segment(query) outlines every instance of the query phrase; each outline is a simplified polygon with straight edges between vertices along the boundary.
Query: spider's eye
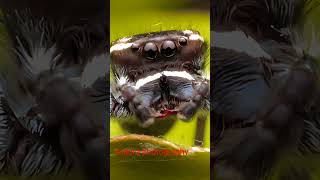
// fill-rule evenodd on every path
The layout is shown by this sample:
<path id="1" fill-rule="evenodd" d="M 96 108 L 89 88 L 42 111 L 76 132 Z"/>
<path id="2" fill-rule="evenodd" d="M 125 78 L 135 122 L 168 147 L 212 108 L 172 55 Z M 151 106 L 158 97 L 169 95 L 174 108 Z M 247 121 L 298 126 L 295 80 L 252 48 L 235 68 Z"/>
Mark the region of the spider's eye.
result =
<path id="1" fill-rule="evenodd" d="M 156 45 L 154 43 L 150 42 L 148 43 L 146 43 L 143 50 L 144 50 L 144 53 L 147 59 L 155 59 L 157 57 L 158 49 Z"/>
<path id="2" fill-rule="evenodd" d="M 138 44 L 133 44 L 131 47 L 132 52 L 136 52 L 139 51 L 140 48 Z"/>
<path id="3" fill-rule="evenodd" d="M 181 37 L 178 42 L 179 42 L 179 45 L 184 46 L 188 45 L 187 44 L 187 39 L 183 37 Z"/>
<path id="4" fill-rule="evenodd" d="M 164 41 L 162 45 L 161 53 L 166 57 L 170 57 L 174 55 L 175 55 L 176 49 L 177 49 L 175 43 L 173 41 L 167 40 L 168 41 Z"/>

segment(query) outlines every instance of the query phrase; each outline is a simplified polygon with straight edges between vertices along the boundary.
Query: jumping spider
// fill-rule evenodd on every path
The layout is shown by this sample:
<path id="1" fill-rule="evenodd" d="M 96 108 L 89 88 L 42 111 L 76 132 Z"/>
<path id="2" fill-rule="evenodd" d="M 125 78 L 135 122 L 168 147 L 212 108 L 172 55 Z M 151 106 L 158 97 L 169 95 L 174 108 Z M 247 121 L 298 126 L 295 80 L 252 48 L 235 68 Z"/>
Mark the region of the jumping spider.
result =
<path id="1" fill-rule="evenodd" d="M 172 30 L 135 35 L 120 39 L 112 43 L 110 51 L 112 72 L 114 76 L 111 89 L 112 93 L 111 108 L 112 114 L 117 117 L 126 117 L 134 114 L 143 128 L 149 127 L 158 119 L 163 119 L 175 114 L 180 119 L 187 121 L 191 119 L 199 108 L 207 109 L 209 104 L 209 80 L 204 77 L 204 56 L 207 49 L 207 46 L 203 38 L 197 31 L 188 30 L 182 31 Z"/>

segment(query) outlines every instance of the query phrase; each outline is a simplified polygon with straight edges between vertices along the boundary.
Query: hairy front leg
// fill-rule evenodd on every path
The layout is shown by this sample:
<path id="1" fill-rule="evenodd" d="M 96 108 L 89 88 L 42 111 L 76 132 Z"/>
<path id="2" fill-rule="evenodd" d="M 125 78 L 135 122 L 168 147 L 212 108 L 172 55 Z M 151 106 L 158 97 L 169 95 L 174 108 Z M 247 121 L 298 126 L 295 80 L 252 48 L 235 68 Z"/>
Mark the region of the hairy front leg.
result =
<path id="1" fill-rule="evenodd" d="M 209 80 L 202 77 L 193 77 L 193 80 L 186 79 L 181 77 L 168 77 L 167 80 L 168 93 L 173 101 L 177 101 L 179 102 L 175 110 L 176 111 L 179 119 L 187 121 L 191 120 L 192 118 L 199 109 L 204 109 L 209 110 Z"/>
<path id="2" fill-rule="evenodd" d="M 304 131 L 304 120 L 302 116 L 304 107 L 311 101 L 316 89 L 316 78 L 314 73 L 307 67 L 303 64 L 296 64 L 290 71 L 289 77 L 282 87 L 275 93 L 266 106 L 262 109 L 253 117 L 251 122 L 256 122 L 255 126 L 238 129 L 230 129 L 223 133 L 224 138 L 213 149 L 213 154 L 212 159 L 214 163 L 214 175 L 219 179 L 230 179 L 230 176 L 226 176 L 224 172 L 230 171 L 239 179 L 258 179 L 266 175 L 284 153 L 296 152 L 298 143 Z"/>
<path id="3" fill-rule="evenodd" d="M 127 84 L 123 85 L 120 89 L 122 96 L 125 100 L 126 103 L 128 103 L 129 110 L 136 115 L 138 119 L 143 127 L 147 127 L 154 123 L 154 119 L 157 117 L 161 116 L 161 114 L 157 113 L 151 106 L 155 100 L 156 96 L 160 97 L 160 93 L 157 87 L 157 84 L 158 83 L 154 82 L 137 89 L 133 86 L 131 86 Z"/>
<path id="4" fill-rule="evenodd" d="M 207 80 L 202 80 L 204 81 L 197 82 L 193 82 L 194 92 L 189 102 L 182 103 L 179 108 L 179 110 L 178 117 L 183 120 L 187 120 L 191 119 L 199 108 L 200 107 L 205 107 L 206 100 L 207 102 L 209 98 L 209 84 Z"/>

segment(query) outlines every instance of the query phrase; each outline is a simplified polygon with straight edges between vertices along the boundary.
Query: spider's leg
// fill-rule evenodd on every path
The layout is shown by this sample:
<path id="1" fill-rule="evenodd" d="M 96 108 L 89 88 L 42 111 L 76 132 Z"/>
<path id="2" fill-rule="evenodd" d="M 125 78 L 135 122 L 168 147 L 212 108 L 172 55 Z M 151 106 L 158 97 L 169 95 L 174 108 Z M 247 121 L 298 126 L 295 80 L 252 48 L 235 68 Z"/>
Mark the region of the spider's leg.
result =
<path id="1" fill-rule="evenodd" d="M 189 102 L 182 103 L 179 107 L 179 110 L 178 117 L 183 120 L 189 120 L 196 112 L 199 108 L 205 106 L 206 100 L 208 99 L 209 95 L 209 84 L 207 80 L 202 80 L 198 81 L 193 82 L 193 86 L 194 90 Z"/>
<path id="2" fill-rule="evenodd" d="M 135 113 L 138 118 L 140 121 L 143 127 L 147 127 L 152 124 L 153 124 L 154 120 L 154 118 L 160 116 L 160 114 L 156 113 L 153 108 L 150 107 L 152 103 L 153 103 L 156 96 L 160 97 L 160 91 L 154 91 L 157 85 L 157 83 L 149 83 L 148 85 L 144 86 L 139 89 L 138 90 L 131 86 L 127 85 L 122 86 L 121 88 L 121 92 L 123 96 L 129 105 L 130 111 Z"/>
<path id="3" fill-rule="evenodd" d="M 316 89 L 315 87 L 316 79 L 314 74 L 309 68 L 299 64 L 292 67 L 288 78 L 284 85 L 277 91 L 273 95 L 266 106 L 251 117 L 256 124 L 252 127 L 240 129 L 229 129 L 224 133 L 224 137 L 218 145 L 213 158 L 218 163 L 216 167 L 219 168 L 224 167 L 226 171 L 231 170 L 241 172 L 241 174 L 251 179 L 257 179 L 271 168 L 278 159 L 279 155 L 289 154 L 296 150 L 295 146 L 299 143 L 299 139 L 302 137 L 304 129 L 304 122 L 303 113 L 304 109 L 311 101 Z M 216 170 L 215 172 L 223 176 L 221 171 Z"/>

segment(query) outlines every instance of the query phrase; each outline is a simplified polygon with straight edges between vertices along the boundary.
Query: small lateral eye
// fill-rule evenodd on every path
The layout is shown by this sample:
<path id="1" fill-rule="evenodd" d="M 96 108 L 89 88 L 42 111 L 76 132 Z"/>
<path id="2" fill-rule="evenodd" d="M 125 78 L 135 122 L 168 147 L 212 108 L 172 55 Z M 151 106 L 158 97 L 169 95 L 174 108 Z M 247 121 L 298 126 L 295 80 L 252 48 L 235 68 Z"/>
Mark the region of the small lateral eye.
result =
<path id="1" fill-rule="evenodd" d="M 135 52 L 139 51 L 140 48 L 138 44 L 132 44 L 131 49 L 134 53 Z"/>
<path id="2" fill-rule="evenodd" d="M 174 56 L 177 48 L 176 47 L 175 43 L 173 41 L 169 40 L 165 41 L 164 41 L 161 48 L 161 53 L 166 57 L 170 57 Z"/>
<path id="3" fill-rule="evenodd" d="M 158 53 L 158 49 L 156 45 L 157 44 L 151 43 L 153 42 L 149 42 L 147 43 L 146 43 L 143 50 L 146 58 L 149 59 L 154 59 L 156 58 Z"/>
<path id="4" fill-rule="evenodd" d="M 184 46 L 188 45 L 187 44 L 187 39 L 185 37 L 181 37 L 181 39 L 180 37 L 178 41 L 179 45 Z"/>

